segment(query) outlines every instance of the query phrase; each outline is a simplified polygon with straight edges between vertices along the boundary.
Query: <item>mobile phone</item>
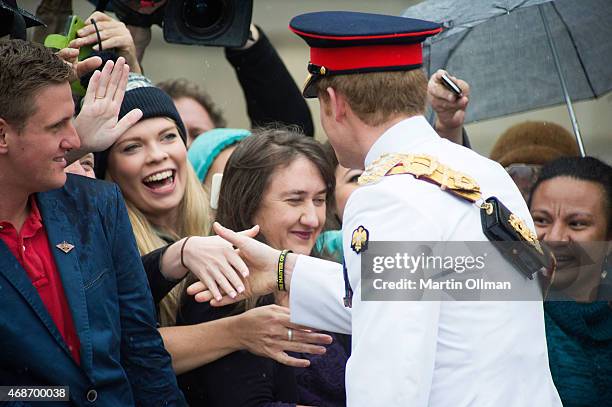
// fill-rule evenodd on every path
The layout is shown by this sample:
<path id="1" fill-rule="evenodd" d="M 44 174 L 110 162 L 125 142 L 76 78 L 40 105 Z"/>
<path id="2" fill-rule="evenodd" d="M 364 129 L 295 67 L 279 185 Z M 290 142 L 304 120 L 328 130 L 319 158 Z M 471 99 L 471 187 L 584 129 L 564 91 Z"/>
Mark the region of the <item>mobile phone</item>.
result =
<path id="1" fill-rule="evenodd" d="M 441 83 L 458 97 L 462 97 L 462 89 L 453 81 L 445 74 L 441 74 Z"/>
<path id="2" fill-rule="evenodd" d="M 84 22 L 79 16 L 75 15 L 70 15 L 67 19 L 65 23 L 64 32 L 63 32 L 66 39 L 69 42 L 73 40 L 77 37 L 77 31 L 85 26 Z"/>
<path id="3" fill-rule="evenodd" d="M 77 31 L 85 26 L 84 22 L 78 15 L 69 15 L 65 23 L 63 34 L 51 34 L 46 37 L 44 44 L 47 47 L 59 50 L 68 47 L 69 43 L 77 37 Z M 84 46 L 80 48 L 79 57 L 78 56 L 79 61 L 87 58 L 92 52 L 91 46 Z"/>

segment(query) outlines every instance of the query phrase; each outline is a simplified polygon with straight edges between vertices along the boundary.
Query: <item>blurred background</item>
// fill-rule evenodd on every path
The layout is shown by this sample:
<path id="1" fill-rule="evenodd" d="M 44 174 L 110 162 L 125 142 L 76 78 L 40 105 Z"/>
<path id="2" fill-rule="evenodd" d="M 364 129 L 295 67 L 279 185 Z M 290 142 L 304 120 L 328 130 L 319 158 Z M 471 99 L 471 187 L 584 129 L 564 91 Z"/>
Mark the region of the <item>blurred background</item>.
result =
<path id="1" fill-rule="evenodd" d="M 223 111 L 230 127 L 246 128 L 250 126 L 242 93 L 232 68 L 225 58 L 221 48 L 169 44 L 164 41 L 162 29 L 154 24 L 152 41 L 145 53 L 143 67 L 146 75 L 156 82 L 172 78 L 184 77 L 196 81 L 207 90 L 215 102 Z M 411 0 L 386 0 L 382 1 L 360 0 L 254 0 L 253 13 L 253 22 L 262 27 L 275 47 L 299 86 L 305 80 L 308 60 L 308 48 L 304 42 L 287 29 L 290 18 L 300 13 L 327 10 L 346 10 L 398 15 L 405 9 L 421 1 Z M 612 92 L 596 100 L 573 103 L 582 134 L 587 155 L 593 155 L 612 164 Z M 571 131 L 571 125 L 565 104 L 557 107 L 543 109 L 470 124 L 466 126 L 473 148 L 483 155 L 487 156 L 498 135 L 514 124 L 527 120 L 543 120 L 555 122 Z M 308 101 L 316 127 L 316 137 L 320 140 L 325 140 L 325 135 L 319 123 L 319 107 L 316 99 Z M 85 18 L 93 12 L 94 6 L 85 0 L 73 0 L 74 13 Z M 39 0 L 19 0 L 19 6 L 34 13 Z M 553 65 L 549 75 L 556 75 Z M 472 94 L 471 98 L 477 98 L 478 94 Z"/>

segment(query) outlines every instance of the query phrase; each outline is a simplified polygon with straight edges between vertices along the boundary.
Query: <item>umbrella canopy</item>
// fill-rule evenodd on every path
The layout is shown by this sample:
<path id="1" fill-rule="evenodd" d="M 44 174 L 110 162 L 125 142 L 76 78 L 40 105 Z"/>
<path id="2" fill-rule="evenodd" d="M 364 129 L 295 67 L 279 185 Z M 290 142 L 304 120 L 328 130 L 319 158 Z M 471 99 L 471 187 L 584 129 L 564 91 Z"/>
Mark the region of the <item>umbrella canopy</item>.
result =
<path id="1" fill-rule="evenodd" d="M 441 22 L 447 29 L 439 35 L 428 39 L 424 45 L 424 64 L 430 75 L 438 69 L 442 68 L 470 83 L 472 96 L 466 116 L 466 122 L 488 119 L 567 102 L 551 49 L 551 39 L 558 55 L 559 69 L 565 80 L 568 97 L 575 101 L 595 98 L 612 90 L 612 0 L 500 0 L 496 1 L 474 0 L 428 0 L 403 11 L 402 16 Z M 546 25 L 550 28 L 547 36 Z"/>

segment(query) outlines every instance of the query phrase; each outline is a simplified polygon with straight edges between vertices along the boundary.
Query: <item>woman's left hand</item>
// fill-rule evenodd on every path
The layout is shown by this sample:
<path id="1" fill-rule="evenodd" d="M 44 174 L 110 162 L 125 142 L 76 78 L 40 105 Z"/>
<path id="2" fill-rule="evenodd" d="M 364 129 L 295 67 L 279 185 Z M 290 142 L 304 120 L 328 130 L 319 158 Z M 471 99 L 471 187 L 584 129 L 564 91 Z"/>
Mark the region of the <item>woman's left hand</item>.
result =
<path id="1" fill-rule="evenodd" d="M 316 355 L 320 355 L 326 352 L 325 345 L 332 343 L 332 336 L 317 332 L 310 329 L 290 322 L 290 309 L 272 304 L 251 309 L 239 315 L 236 322 L 233 326 L 232 331 L 239 340 L 241 347 L 256 355 L 266 357 L 288 366 L 299 367 L 307 367 L 311 364 L 308 359 L 289 356 L 288 352 L 306 353 Z"/>

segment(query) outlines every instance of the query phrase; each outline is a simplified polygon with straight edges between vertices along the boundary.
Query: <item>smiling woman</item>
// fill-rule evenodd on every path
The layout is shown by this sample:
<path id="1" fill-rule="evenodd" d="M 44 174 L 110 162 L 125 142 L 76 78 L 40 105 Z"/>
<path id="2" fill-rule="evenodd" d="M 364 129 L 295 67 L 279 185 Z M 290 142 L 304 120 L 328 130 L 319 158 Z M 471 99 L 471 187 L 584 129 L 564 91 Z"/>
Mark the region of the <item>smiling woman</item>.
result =
<path id="1" fill-rule="evenodd" d="M 544 166 L 533 188 L 529 205 L 539 239 L 549 244 L 558 260 L 558 266 L 551 286 L 577 301 L 547 301 L 544 306 L 549 359 L 552 376 L 564 405 L 608 405 L 612 395 L 612 312 L 609 293 L 604 293 L 610 277 L 608 273 L 609 243 L 612 237 L 612 167 L 592 157 L 574 157 L 558 159 Z M 586 255 L 591 260 L 585 261 Z"/>
<path id="2" fill-rule="evenodd" d="M 119 184 L 126 199 L 135 204 L 150 222 L 169 233 L 177 233 L 176 226 L 179 206 L 185 194 L 188 164 L 186 160 L 186 148 L 180 137 L 180 132 L 176 123 L 167 117 L 155 117 L 143 121 L 135 125 L 120 137 L 112 147 L 109 156 L 109 165 L 107 176 Z"/>
<path id="3" fill-rule="evenodd" d="M 131 75 L 121 108 L 120 117 L 137 107 L 144 113 L 142 119 L 128 130 L 107 150 L 96 155 L 95 167 L 98 178 L 114 181 L 118 184 L 124 196 L 140 254 L 146 254 L 188 236 L 206 236 L 210 229 L 207 198 L 192 168 L 187 161 L 184 126 L 170 97 L 141 75 Z M 162 326 L 173 325 L 176 315 L 179 287 L 160 303 L 160 320 Z"/>
<path id="4" fill-rule="evenodd" d="M 299 254 L 312 254 L 315 243 L 324 228 L 328 204 L 333 205 L 335 177 L 333 168 L 319 143 L 292 129 L 281 128 L 256 131 L 238 144 L 225 166 L 216 219 L 222 224 L 235 230 L 245 230 L 256 224 L 260 225 L 260 233 L 256 238 L 278 249 L 287 249 Z M 344 370 L 349 351 L 347 336 L 335 335 L 334 341 L 325 355 L 300 355 L 311 360 L 310 368 L 293 371 L 269 359 L 244 352 L 234 352 L 214 362 L 179 377 L 179 382 L 191 406 L 230 406 L 290 405 L 296 401 L 301 405 L 345 405 Z M 288 297 L 281 295 L 245 300 L 239 304 L 215 309 L 206 304 L 196 303 L 192 296 L 184 296 L 177 322 L 189 324 L 222 319 L 256 307 L 274 307 L 273 303 L 288 306 Z M 292 341 L 303 332 L 295 329 L 281 331 L 281 339 Z M 240 390 L 229 390 L 228 383 L 242 382 Z"/>

